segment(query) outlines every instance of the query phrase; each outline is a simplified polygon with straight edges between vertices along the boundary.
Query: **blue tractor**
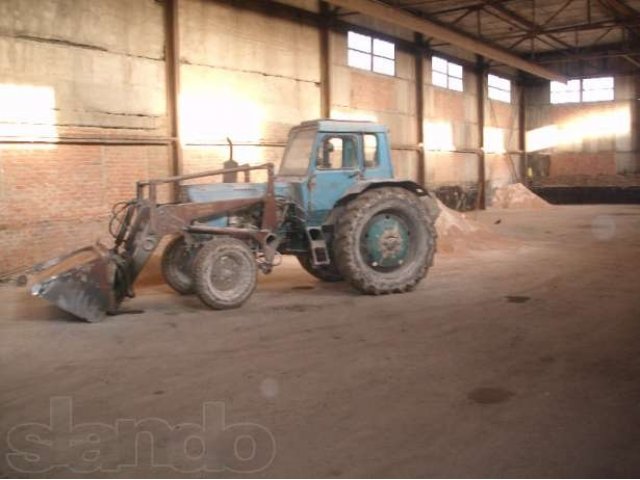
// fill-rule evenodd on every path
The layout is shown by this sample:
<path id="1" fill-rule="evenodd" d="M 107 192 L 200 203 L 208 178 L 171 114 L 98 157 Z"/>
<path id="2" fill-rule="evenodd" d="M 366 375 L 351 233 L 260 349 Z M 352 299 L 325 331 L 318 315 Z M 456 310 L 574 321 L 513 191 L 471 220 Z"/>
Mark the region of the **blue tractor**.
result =
<path id="1" fill-rule="evenodd" d="M 411 291 L 423 279 L 432 263 L 436 244 L 435 222 L 438 207 L 426 189 L 413 181 L 395 179 L 391 162 L 388 132 L 385 126 L 369 122 L 318 120 L 302 123 L 291 130 L 279 171 L 275 174 L 273 165 L 235 166 L 232 157 L 224 169 L 138 182 L 136 198 L 116 207 L 110 226 L 114 239 L 113 247 L 90 246 L 33 267 L 34 280 L 30 285 L 30 293 L 50 300 L 61 308 L 89 321 L 101 320 L 107 313 L 115 314 L 124 298 L 133 296 L 134 281 L 162 239 L 173 235 L 162 256 L 162 272 L 167 283 L 180 294 L 196 293 L 205 304 L 215 309 L 235 308 L 244 303 L 255 289 L 258 269 L 267 274 L 279 263 L 282 255 L 294 255 L 306 271 L 324 281 L 333 282 L 345 280 L 362 293 L 376 295 Z M 176 188 L 179 202 L 158 203 L 158 186 L 167 184 Z M 266 181 L 252 184 L 251 176 L 261 172 Z M 244 182 L 238 182 L 238 174 L 244 175 Z M 214 183 L 199 183 L 210 177 Z"/>

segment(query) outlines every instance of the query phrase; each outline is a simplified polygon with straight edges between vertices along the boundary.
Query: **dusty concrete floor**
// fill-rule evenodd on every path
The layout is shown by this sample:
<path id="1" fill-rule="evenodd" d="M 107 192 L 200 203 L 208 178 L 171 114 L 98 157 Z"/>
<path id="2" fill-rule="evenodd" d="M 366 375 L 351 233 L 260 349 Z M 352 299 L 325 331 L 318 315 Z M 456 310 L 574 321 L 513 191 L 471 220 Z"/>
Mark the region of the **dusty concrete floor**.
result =
<path id="1" fill-rule="evenodd" d="M 151 466 L 149 436 L 139 438 L 137 466 L 91 473 L 98 476 L 240 476 L 221 467 L 255 471 L 257 476 L 537 476 L 640 476 L 640 206 L 579 206 L 533 212 L 519 211 L 485 212 L 478 218 L 506 235 L 525 240 L 505 247 L 439 256 L 428 277 L 415 293 L 376 298 L 356 295 L 343 285 L 321 284 L 290 262 L 265 279 L 244 309 L 227 312 L 207 311 L 196 298 L 175 296 L 164 286 L 143 288 L 128 307 L 145 309 L 145 314 L 117 316 L 95 325 L 77 322 L 37 299 L 26 301 L 23 293 L 9 286 L 0 288 L 0 426 L 2 451 L 40 453 L 34 457 L 2 456 L 0 470 L 6 476 L 25 475 L 10 466 L 30 469 L 69 464 L 77 470 L 131 463 L 131 447 L 125 429 L 114 431 L 117 419 L 139 421 L 135 428 L 154 432 L 156 464 L 171 464 L 183 470 Z M 207 401 L 225 406 L 224 432 L 213 430 L 222 420 L 218 410 L 210 410 L 204 436 L 215 439 L 208 448 L 211 471 L 200 470 L 202 447 L 196 439 L 186 441 L 190 459 L 180 453 L 189 426 L 169 429 L 186 422 L 202 425 L 202 408 Z M 51 397 L 71 398 L 74 429 L 65 428 L 64 399 L 49 412 Z M 64 431 L 72 431 L 81 449 L 70 455 Z M 59 467 L 37 475 L 74 476 L 75 472 Z M 90 453 L 85 435 L 88 431 L 104 435 L 91 437 L 97 446 Z M 26 422 L 55 423 L 47 430 L 42 426 L 15 427 Z M 184 470 L 189 459 L 194 473 Z M 78 459 L 85 448 L 85 465 Z"/>

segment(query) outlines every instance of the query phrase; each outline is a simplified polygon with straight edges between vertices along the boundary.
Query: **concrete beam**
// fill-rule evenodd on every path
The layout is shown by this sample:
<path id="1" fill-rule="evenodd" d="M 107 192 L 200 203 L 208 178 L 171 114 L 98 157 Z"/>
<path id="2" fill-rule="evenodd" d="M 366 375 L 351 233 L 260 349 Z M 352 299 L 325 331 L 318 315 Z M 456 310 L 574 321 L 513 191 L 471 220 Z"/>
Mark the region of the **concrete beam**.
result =
<path id="1" fill-rule="evenodd" d="M 331 4 L 369 16 L 391 24 L 396 25 L 427 36 L 433 37 L 500 63 L 510 66 L 539 77 L 564 82 L 568 81 L 566 77 L 554 71 L 488 44 L 477 39 L 401 10 L 382 3 L 370 0 L 328 0 Z"/>

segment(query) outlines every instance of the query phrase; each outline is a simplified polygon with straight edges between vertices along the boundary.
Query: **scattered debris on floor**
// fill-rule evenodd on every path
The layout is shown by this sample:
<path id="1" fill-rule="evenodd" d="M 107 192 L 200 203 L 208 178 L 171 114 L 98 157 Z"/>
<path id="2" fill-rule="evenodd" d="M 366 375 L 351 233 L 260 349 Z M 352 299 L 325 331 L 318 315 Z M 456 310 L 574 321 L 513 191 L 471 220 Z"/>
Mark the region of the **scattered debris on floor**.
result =
<path id="1" fill-rule="evenodd" d="M 493 404 L 505 402 L 515 395 L 515 393 L 504 388 L 498 387 L 480 387 L 469 392 L 468 399 L 479 404 Z"/>
<path id="2" fill-rule="evenodd" d="M 493 208 L 514 209 L 533 209 L 548 208 L 553 206 L 538 196 L 521 183 L 513 184 L 498 188 L 494 192 L 491 204 Z"/>
<path id="3" fill-rule="evenodd" d="M 511 303 L 525 303 L 531 299 L 532 298 L 528 296 L 516 295 L 507 295 L 508 296 L 505 296 L 506 300 Z"/>

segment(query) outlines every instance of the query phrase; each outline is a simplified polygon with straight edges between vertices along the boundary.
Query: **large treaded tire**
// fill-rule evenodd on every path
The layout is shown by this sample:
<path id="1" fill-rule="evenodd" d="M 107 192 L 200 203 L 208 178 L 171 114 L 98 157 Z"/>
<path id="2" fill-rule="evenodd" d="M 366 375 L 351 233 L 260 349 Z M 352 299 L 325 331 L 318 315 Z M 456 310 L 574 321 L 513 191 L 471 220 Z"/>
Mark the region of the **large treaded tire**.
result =
<path id="1" fill-rule="evenodd" d="M 339 282 L 344 280 L 344 276 L 336 269 L 334 262 L 328 265 L 317 266 L 313 266 L 309 255 L 305 254 L 297 255 L 297 258 L 300 264 L 304 269 L 306 271 L 313 276 L 325 282 Z"/>
<path id="2" fill-rule="evenodd" d="M 203 303 L 214 309 L 220 310 L 236 308 L 242 305 L 251 295 L 255 289 L 257 281 L 257 267 L 254 253 L 245 242 L 235 238 L 227 237 L 219 237 L 211 240 L 204 244 L 194 260 L 192 269 L 196 292 Z"/>
<path id="3" fill-rule="evenodd" d="M 166 247 L 163 253 L 161 261 L 161 272 L 166 283 L 174 290 L 180 294 L 191 294 L 195 292 L 195 286 L 192 275 L 191 269 L 193 258 L 196 252 L 190 252 L 190 248 L 182 235 L 173 239 Z"/>
<path id="4" fill-rule="evenodd" d="M 337 223 L 334 244 L 334 251 L 338 268 L 352 286 L 363 293 L 375 295 L 407 292 L 413 290 L 424 277 L 432 264 L 435 251 L 437 235 L 433 221 L 419 197 L 406 189 L 398 187 L 382 187 L 366 191 L 347 204 L 344 212 Z M 409 233 L 407 243 L 407 261 L 396 268 L 382 271 L 367 263 L 362 251 L 366 227 L 375 216 L 386 215 L 387 212 L 400 219 L 406 226 Z"/>

